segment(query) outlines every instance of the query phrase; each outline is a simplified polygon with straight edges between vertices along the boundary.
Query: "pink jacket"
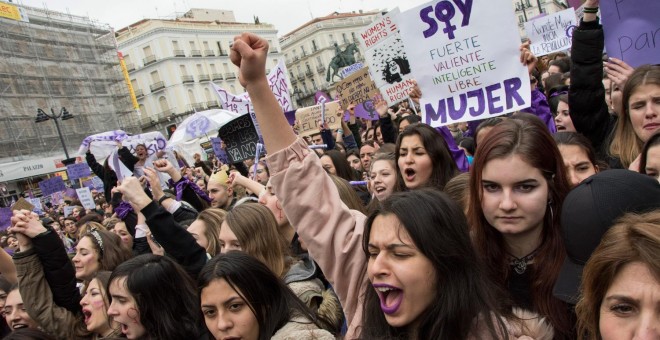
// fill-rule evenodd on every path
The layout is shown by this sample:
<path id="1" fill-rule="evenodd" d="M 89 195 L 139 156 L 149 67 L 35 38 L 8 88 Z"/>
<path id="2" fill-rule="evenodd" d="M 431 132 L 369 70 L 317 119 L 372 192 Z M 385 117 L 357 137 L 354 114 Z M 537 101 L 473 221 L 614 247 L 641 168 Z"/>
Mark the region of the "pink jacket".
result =
<path id="1" fill-rule="evenodd" d="M 306 245 L 313 259 L 318 263 L 327 279 L 329 280 L 341 302 L 349 326 L 346 339 L 358 339 L 361 322 L 363 301 L 360 294 L 368 283 L 366 272 L 367 261 L 362 249 L 362 239 L 366 215 L 348 208 L 342 202 L 335 185 L 322 167 L 319 158 L 310 151 L 307 144 L 300 138 L 288 148 L 267 156 L 271 179 L 271 184 L 281 203 L 291 224 L 296 227 L 300 238 Z"/>

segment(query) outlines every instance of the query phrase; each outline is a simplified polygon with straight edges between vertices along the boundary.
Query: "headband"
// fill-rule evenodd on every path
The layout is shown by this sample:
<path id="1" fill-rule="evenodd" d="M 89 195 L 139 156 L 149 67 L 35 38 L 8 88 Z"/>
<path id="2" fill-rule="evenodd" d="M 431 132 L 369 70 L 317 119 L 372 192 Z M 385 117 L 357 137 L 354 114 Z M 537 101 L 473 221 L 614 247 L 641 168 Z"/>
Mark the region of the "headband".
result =
<path id="1" fill-rule="evenodd" d="M 101 257 L 103 257 L 104 248 L 103 246 L 103 242 L 99 232 L 95 229 L 94 229 L 89 232 L 89 234 L 95 239 L 97 244 L 99 247 L 100 258 Z"/>

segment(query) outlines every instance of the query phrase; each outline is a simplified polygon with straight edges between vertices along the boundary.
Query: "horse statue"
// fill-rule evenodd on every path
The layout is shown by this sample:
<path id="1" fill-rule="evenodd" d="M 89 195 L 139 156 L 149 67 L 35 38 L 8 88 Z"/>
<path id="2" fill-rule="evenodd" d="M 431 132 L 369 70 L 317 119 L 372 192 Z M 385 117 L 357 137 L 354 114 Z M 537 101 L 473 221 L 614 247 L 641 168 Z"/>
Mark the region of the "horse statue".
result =
<path id="1" fill-rule="evenodd" d="M 359 50 L 355 43 L 348 44 L 344 50 L 340 50 L 339 46 L 335 42 L 335 48 L 336 54 L 329 63 L 327 72 L 326 81 L 331 83 L 331 80 L 334 80 L 335 76 L 338 76 L 338 71 L 340 68 L 349 66 L 355 64 L 356 61 L 354 55 Z"/>

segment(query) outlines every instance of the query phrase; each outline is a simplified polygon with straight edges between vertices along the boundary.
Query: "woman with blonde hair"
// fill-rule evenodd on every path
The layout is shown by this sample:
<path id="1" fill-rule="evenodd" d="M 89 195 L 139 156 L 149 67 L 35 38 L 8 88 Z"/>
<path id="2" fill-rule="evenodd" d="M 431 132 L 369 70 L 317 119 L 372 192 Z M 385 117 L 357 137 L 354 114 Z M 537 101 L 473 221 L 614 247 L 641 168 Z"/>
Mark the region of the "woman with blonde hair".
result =
<path id="1" fill-rule="evenodd" d="M 216 208 L 209 208 L 200 212 L 195 220 L 187 229 L 189 233 L 191 233 L 199 245 L 206 249 L 207 253 L 212 257 L 220 253 L 221 249 L 219 238 L 220 228 L 227 214 L 224 210 Z"/>
<path id="2" fill-rule="evenodd" d="M 576 307 L 579 339 L 600 340 L 656 339 L 660 338 L 660 298 L 660 262 L 657 257 L 660 252 L 660 210 L 641 214 L 628 214 L 623 216 L 604 236 L 600 244 L 586 264 L 582 279 L 582 295 Z"/>

